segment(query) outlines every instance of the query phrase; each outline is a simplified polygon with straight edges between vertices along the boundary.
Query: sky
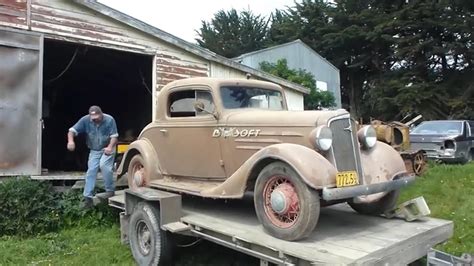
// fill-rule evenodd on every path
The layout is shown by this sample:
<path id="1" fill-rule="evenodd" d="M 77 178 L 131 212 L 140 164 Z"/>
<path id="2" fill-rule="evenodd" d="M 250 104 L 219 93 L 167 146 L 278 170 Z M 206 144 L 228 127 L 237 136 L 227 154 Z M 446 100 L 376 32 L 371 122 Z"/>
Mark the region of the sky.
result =
<path id="1" fill-rule="evenodd" d="M 209 21 L 213 18 L 215 13 L 221 10 L 227 11 L 234 8 L 238 11 L 250 9 L 256 15 L 262 15 L 267 17 L 276 9 L 286 9 L 287 6 L 294 6 L 294 0 L 198 0 L 189 0 L 185 1 L 179 0 L 164 1 L 148 0 L 120 1 L 114 0 L 98 0 L 102 3 L 122 12 L 132 16 L 160 29 L 165 31 L 189 42 L 195 43 L 195 39 L 199 36 L 194 32 L 201 27 L 201 20 Z"/>

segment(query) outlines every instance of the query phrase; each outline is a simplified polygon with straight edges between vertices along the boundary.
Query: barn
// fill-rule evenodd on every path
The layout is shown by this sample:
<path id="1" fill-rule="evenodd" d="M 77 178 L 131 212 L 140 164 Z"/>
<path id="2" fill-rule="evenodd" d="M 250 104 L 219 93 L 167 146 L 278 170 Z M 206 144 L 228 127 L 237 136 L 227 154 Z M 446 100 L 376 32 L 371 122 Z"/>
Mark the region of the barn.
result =
<path id="1" fill-rule="evenodd" d="M 244 77 L 249 73 L 252 78 L 275 82 L 285 89 L 290 109 L 303 110 L 303 94 L 308 93 L 306 88 L 225 58 L 167 33 L 95 1 L 89 0 L 0 0 L 0 78 L 0 176 L 11 175 L 38 175 L 62 171 L 82 171 L 86 169 L 87 151 L 79 151 L 73 154 L 66 151 L 66 130 L 86 113 L 89 106 L 95 104 L 100 105 L 106 113 L 110 113 L 116 118 L 120 135 L 124 136 L 126 132 L 136 136 L 143 127 L 153 119 L 156 106 L 155 96 L 164 85 L 174 80 L 191 77 Z M 86 147 L 79 143 L 78 147 Z"/>

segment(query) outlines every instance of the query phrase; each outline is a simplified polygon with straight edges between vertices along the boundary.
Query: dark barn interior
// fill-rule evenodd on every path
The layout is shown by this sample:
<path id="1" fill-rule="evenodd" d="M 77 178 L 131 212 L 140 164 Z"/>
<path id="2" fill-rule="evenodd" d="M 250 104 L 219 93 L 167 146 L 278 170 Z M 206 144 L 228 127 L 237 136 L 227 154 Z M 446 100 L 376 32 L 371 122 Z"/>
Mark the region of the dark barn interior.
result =
<path id="1" fill-rule="evenodd" d="M 44 39 L 43 77 L 43 114 L 44 128 L 42 134 L 42 168 L 51 171 L 86 171 L 88 151 L 86 147 L 84 138 L 76 138 L 76 152 L 69 152 L 66 148 L 66 136 L 68 129 L 72 126 L 83 116 L 87 114 L 89 106 L 98 105 L 102 108 L 103 112 L 111 115 L 115 118 L 119 134 L 119 140 L 125 140 L 129 141 L 137 137 L 143 127 L 152 120 L 152 56 L 65 42 Z"/>

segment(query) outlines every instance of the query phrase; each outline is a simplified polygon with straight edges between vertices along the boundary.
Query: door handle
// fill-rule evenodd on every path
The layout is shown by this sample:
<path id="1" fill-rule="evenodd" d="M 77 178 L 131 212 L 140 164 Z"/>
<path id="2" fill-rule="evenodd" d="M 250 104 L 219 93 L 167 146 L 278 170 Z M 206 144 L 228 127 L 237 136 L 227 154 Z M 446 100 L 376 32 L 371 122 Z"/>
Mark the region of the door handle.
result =
<path id="1" fill-rule="evenodd" d="M 168 131 L 165 129 L 160 129 L 160 132 L 164 134 L 166 134 Z"/>

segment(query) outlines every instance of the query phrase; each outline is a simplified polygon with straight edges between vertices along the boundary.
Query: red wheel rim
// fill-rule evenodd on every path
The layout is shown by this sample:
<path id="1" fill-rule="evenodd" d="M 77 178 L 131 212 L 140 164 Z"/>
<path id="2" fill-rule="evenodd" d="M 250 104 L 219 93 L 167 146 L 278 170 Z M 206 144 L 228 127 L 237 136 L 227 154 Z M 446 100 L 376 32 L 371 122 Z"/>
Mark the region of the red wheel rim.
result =
<path id="1" fill-rule="evenodd" d="M 263 200 L 265 213 L 271 223 L 278 227 L 283 228 L 289 228 L 294 225 L 297 221 L 300 214 L 300 206 L 298 196 L 296 190 L 294 186 L 289 179 L 285 176 L 276 175 L 271 177 L 266 183 L 263 190 Z M 277 212 L 272 205 L 272 193 L 279 193 L 281 198 L 282 195 L 285 200 L 285 207 L 281 211 Z"/>

